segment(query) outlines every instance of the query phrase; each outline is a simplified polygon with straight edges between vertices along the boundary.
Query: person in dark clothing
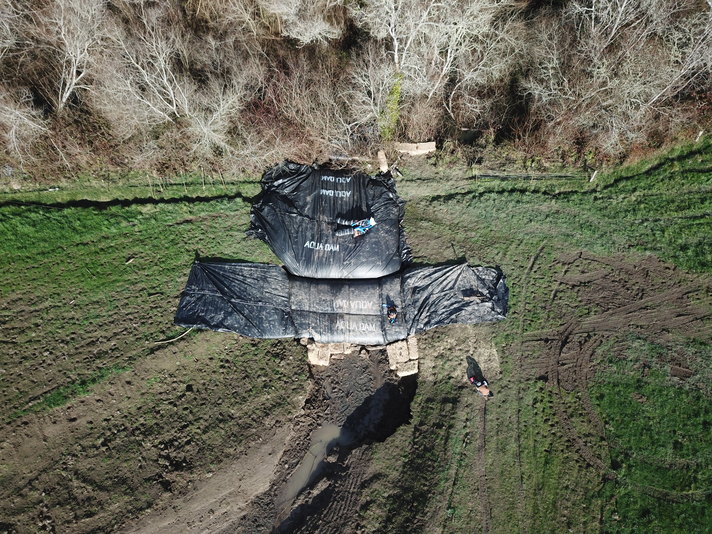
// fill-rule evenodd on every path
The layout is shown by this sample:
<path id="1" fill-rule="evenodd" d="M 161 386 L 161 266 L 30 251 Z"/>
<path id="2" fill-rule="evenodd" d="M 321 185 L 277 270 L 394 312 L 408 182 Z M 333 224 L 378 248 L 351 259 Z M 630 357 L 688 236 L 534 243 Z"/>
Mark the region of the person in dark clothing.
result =
<path id="1" fill-rule="evenodd" d="M 388 298 L 388 303 L 381 306 L 386 309 L 386 313 L 389 324 L 394 325 L 397 321 L 397 316 L 398 314 L 396 305 Z"/>
<path id="2" fill-rule="evenodd" d="M 467 372 L 468 381 L 475 387 L 480 395 L 486 398 L 495 396 L 490 390 L 488 381 L 485 378 L 480 367 L 475 360 L 471 356 L 467 356 L 466 359 L 468 365 Z"/>
<path id="3" fill-rule="evenodd" d="M 376 225 L 376 220 L 372 217 L 368 218 L 370 219 L 365 219 L 352 223 L 354 237 L 359 237 L 363 235 Z"/>
<path id="4" fill-rule="evenodd" d="M 387 308 L 387 316 L 390 324 L 395 324 L 397 320 L 397 309 L 395 305 L 392 305 Z"/>

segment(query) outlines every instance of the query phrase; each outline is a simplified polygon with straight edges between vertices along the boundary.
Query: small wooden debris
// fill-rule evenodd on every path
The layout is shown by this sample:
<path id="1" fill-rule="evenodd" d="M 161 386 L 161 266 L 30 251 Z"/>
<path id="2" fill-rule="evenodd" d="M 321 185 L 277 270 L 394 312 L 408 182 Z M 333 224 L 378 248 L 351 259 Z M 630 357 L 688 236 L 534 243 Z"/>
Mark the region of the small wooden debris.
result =
<path id="1" fill-rule="evenodd" d="M 388 165 L 387 159 L 384 151 L 383 150 L 379 150 L 377 156 L 379 164 L 379 168 L 381 172 L 385 173 L 389 170 Z"/>
<path id="2" fill-rule="evenodd" d="M 424 155 L 436 151 L 436 144 L 434 140 L 430 142 L 420 143 L 394 143 L 394 148 L 398 151 L 413 156 Z"/>

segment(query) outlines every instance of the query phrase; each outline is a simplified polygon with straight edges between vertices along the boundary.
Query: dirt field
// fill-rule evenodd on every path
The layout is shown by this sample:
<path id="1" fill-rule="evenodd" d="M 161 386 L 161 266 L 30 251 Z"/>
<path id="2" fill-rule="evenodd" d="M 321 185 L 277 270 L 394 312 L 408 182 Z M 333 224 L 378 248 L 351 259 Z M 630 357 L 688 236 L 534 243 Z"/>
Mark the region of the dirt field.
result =
<path id="1" fill-rule="evenodd" d="M 204 332 L 161 349 L 132 368 L 95 387 L 91 393 L 48 413 L 23 416 L 4 427 L 1 454 L 4 470 L 3 514 L 12 514 L 16 527 L 5 527 L 8 532 L 31 532 L 40 531 L 75 532 L 112 531 L 125 520 L 125 513 L 134 513 L 153 503 L 175 506 L 174 497 L 193 490 L 196 484 L 207 484 L 214 499 L 227 498 L 226 513 L 260 491 L 271 473 L 264 463 L 279 457 L 286 427 L 303 402 L 301 382 L 277 377 L 280 389 L 254 393 L 248 402 L 239 402 L 244 397 L 245 369 L 255 373 L 255 368 L 243 360 L 250 341 Z M 283 355 L 296 350 L 281 363 L 287 376 L 307 370 L 297 343 L 274 348 Z M 225 457 L 239 459 L 234 471 L 217 470 Z M 240 462 L 252 469 L 259 465 L 259 470 L 243 472 Z M 260 463 L 254 464 L 248 459 L 260 457 Z M 275 438 L 264 433 L 274 428 Z M 201 503 L 190 502 L 197 512 Z M 242 354 L 241 362 L 234 360 L 235 354 Z M 237 480 L 229 473 L 240 473 Z M 241 496 L 236 505 L 233 497 Z"/>
<path id="2" fill-rule="evenodd" d="M 263 244 L 243 238 L 250 205 L 239 198 L 139 205 L 26 207 L 0 206 L 0 224 L 5 232 L 3 267 L 9 282 L 2 290 L 1 324 L 3 425 L 0 431 L 0 533 L 181 532 L 250 533 L 459 533 L 684 531 L 708 522 L 712 481 L 707 437 L 712 421 L 709 407 L 711 286 L 698 234 L 708 226 L 709 179 L 678 177 L 681 159 L 677 155 L 583 193 L 579 182 L 482 184 L 466 172 L 421 162 L 399 179 L 399 192 L 408 199 L 406 229 L 418 263 L 437 263 L 463 257 L 474 264 L 501 265 L 511 290 L 509 318 L 495 325 L 441 327 L 418 336 L 419 374 L 400 378 L 389 367 L 386 349 L 361 347 L 331 359 L 330 367 L 309 366 L 306 348 L 296 340 L 256 341 L 225 333 L 194 331 L 170 343 L 155 343 L 183 333 L 170 323 L 195 248 L 249 261 L 275 261 Z M 476 357 L 496 395 L 485 402 L 465 381 L 466 355 Z M 695 169 L 705 168 L 710 155 L 695 148 L 685 156 Z"/>
<path id="3" fill-rule="evenodd" d="M 463 388 L 468 388 L 458 352 L 449 346 L 443 346 L 443 354 L 451 355 L 435 361 L 426 356 L 419 377 L 398 378 L 389 368 L 385 350 L 357 350 L 347 355 L 336 355 L 328 367 L 312 367 L 312 383 L 302 411 L 296 414 L 289 425 L 276 430 L 242 458 L 194 485 L 186 496 L 160 507 L 133 524 L 120 529 L 121 533 L 175 532 L 177 528 L 184 532 L 265 532 L 326 533 L 369 532 L 358 520 L 360 510 L 369 503 L 368 492 L 377 475 L 372 472 L 372 445 L 385 440 L 411 418 L 410 405 L 419 381 L 431 381 L 444 377 Z M 469 349 L 490 378 L 495 379 L 499 376 L 499 357 L 486 332 L 466 328 L 470 345 Z M 470 394 L 469 407 L 484 413 L 485 402 Z M 324 440 L 314 440 L 326 427 L 337 431 Z M 482 443 L 485 434 L 480 427 Z"/>

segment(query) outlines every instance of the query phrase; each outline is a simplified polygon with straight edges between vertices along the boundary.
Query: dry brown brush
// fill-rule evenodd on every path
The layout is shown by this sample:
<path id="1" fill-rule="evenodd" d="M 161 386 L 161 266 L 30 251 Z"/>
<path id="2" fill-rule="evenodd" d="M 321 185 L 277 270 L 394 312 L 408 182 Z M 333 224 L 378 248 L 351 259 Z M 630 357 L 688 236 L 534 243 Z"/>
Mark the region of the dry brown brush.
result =
<path id="1" fill-rule="evenodd" d="M 499 0 L 363 0 L 358 3 L 336 0 L 5 0 L 0 3 L 0 132 L 3 142 L 2 160 L 11 167 L 79 170 L 87 165 L 112 165 L 170 172 L 201 167 L 224 172 L 256 171 L 272 160 L 289 157 L 305 161 L 372 154 L 392 141 L 448 140 L 463 130 L 486 134 L 483 139 L 512 142 L 543 153 L 596 154 L 602 158 L 625 156 L 633 147 L 659 143 L 710 126 L 709 96 L 712 86 L 712 3 L 695 0 L 568 0 L 552 3 Z M 76 147 L 70 152 L 61 149 L 66 124 L 72 124 Z M 120 158 L 100 153 L 104 150 L 119 151 Z"/>

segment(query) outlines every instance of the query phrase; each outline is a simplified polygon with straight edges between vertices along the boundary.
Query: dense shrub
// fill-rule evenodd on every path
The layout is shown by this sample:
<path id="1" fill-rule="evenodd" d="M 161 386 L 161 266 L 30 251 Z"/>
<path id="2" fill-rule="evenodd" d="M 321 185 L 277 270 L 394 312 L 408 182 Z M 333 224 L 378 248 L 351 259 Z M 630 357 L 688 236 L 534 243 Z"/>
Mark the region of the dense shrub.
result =
<path id="1" fill-rule="evenodd" d="M 123 164 L 153 169 L 206 167 L 229 172 L 260 169 L 269 160 L 287 157 L 308 161 L 334 156 L 369 155 L 392 140 L 419 141 L 452 137 L 462 129 L 487 132 L 487 139 L 508 140 L 530 150 L 597 153 L 604 157 L 625 155 L 633 145 L 658 144 L 686 129 L 705 127 L 710 112 L 704 110 L 712 83 L 712 24 L 709 4 L 692 0 L 566 0 L 554 3 L 501 0 L 364 0 L 358 3 L 341 0 L 168 0 L 5 0 L 0 7 L 0 131 L 7 165 L 52 165 L 52 159 L 40 147 L 58 146 L 59 125 L 87 120 L 103 122 L 104 147 L 121 147 Z M 109 160 L 96 152 L 96 130 L 87 125 L 84 134 L 97 162 Z M 62 154 L 63 163 L 84 166 L 91 156 L 74 161 L 71 154 Z"/>

